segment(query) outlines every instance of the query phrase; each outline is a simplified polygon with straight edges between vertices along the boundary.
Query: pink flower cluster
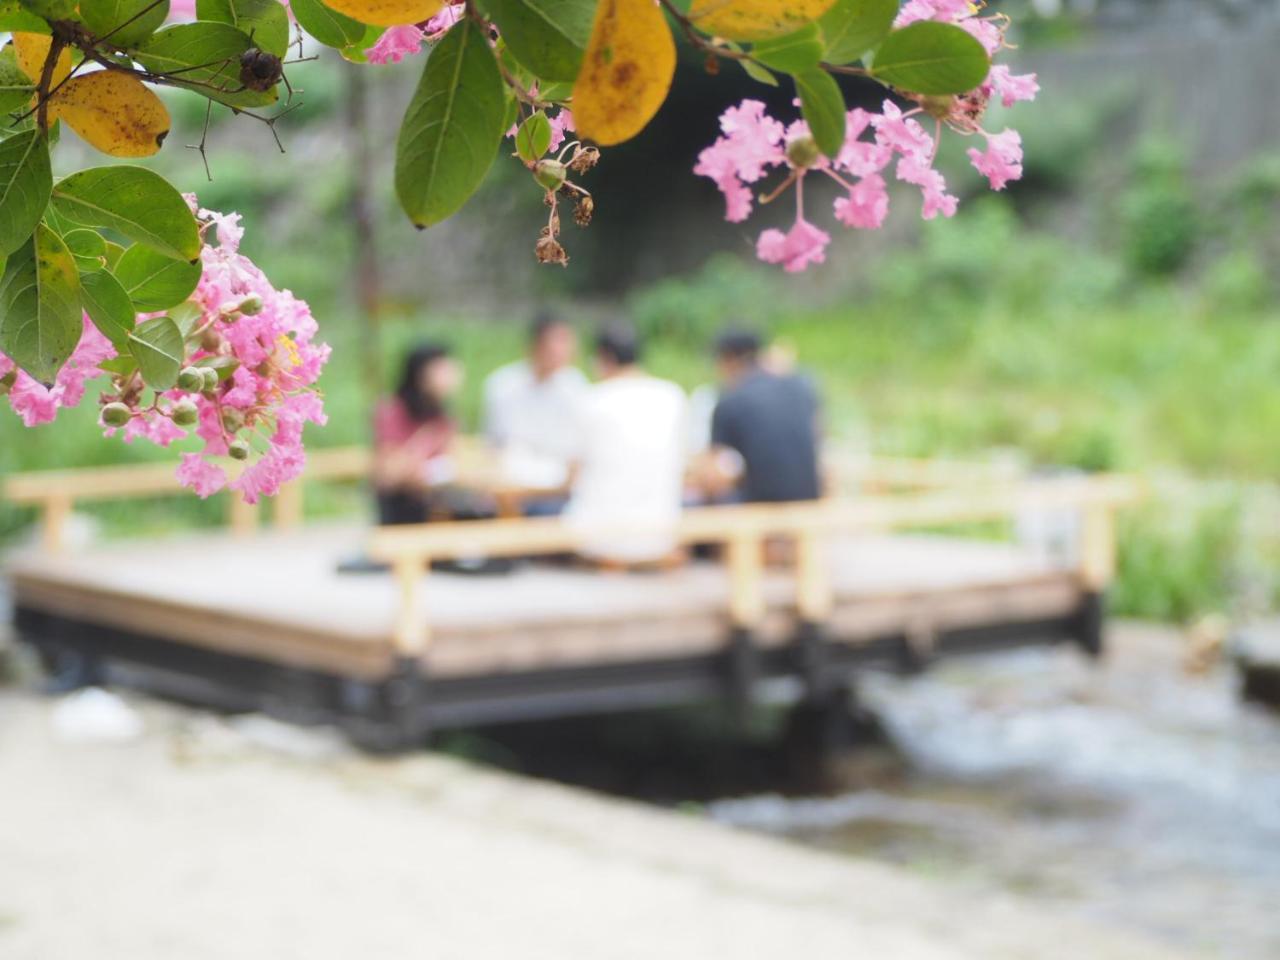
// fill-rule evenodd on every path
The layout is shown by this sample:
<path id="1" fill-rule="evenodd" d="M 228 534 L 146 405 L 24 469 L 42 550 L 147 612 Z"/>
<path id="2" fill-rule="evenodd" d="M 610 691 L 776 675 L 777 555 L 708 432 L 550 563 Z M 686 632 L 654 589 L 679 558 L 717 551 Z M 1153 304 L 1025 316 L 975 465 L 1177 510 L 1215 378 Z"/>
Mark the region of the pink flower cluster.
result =
<path id="1" fill-rule="evenodd" d="M 83 330 L 80 341 L 66 363 L 58 373 L 52 385 L 47 387 L 20 369 L 4 354 L 0 352 L 0 394 L 7 390 L 10 406 L 28 428 L 52 422 L 60 409 L 74 407 L 80 403 L 84 395 L 86 382 L 104 374 L 97 364 L 116 356 L 115 349 L 90 321 L 86 313 L 83 317 Z"/>
<path id="2" fill-rule="evenodd" d="M 285 290 L 276 290 L 259 268 L 237 250 L 243 234 L 239 214 L 224 215 L 199 209 L 207 239 L 202 251 L 203 275 L 192 299 L 204 310 L 196 325 L 201 333 L 187 363 L 212 365 L 231 372 L 213 391 L 192 393 L 172 389 L 162 396 L 172 404 L 185 400 L 193 401 L 198 409 L 197 435 L 205 441 L 202 453 L 183 454 L 177 476 L 203 498 L 228 485 L 251 504 L 278 491 L 281 485 L 298 476 L 306 463 L 301 439 L 305 423 L 326 423 L 322 400 L 313 387 L 330 355 L 329 346 L 313 342 L 318 327 L 307 304 Z M 175 436 L 173 422 L 159 409 L 135 416 L 125 428 L 126 438 L 141 434 L 164 446 Z M 229 485 L 223 468 L 208 458 L 227 455 L 234 443 L 246 444 L 260 454 Z M 208 243 L 210 227 L 216 233 L 217 245 Z"/>
<path id="3" fill-rule="evenodd" d="M 740 223 L 750 216 L 755 198 L 751 186 L 776 169 L 790 170 L 781 184 L 760 201 L 769 202 L 794 183 L 797 209 L 795 222 L 788 232 L 768 228 L 759 235 L 755 252 L 762 261 L 781 265 L 791 273 L 824 261 L 830 234 L 806 220 L 803 203 L 805 175 L 816 170 L 837 182 L 843 190 L 834 202 L 834 217 L 847 228 L 878 229 L 887 217 L 890 201 L 884 172 L 892 165 L 895 178 L 921 189 L 923 219 L 955 215 L 958 200 L 948 192 L 944 175 L 933 167 L 943 124 L 960 134 L 983 136 L 986 150 L 969 149 L 970 161 L 996 191 L 1022 175 L 1022 146 L 1016 129 L 990 134 L 980 125 L 989 101 L 997 96 L 1005 106 L 1034 98 L 1039 89 L 1034 75 L 1013 76 L 1006 65 L 994 65 L 978 89 L 950 98 L 914 98 L 918 104 L 906 110 L 886 99 L 878 114 L 858 108 L 847 112 L 844 144 L 833 160 L 819 153 L 804 120 L 787 125 L 767 115 L 762 101 L 748 100 L 726 110 L 720 119 L 721 136 L 701 152 L 693 172 L 712 179 L 725 197 L 727 221 Z M 897 19 L 898 27 L 922 19 L 944 20 L 968 30 L 992 55 L 1004 46 L 1003 23 L 999 17 L 982 18 L 967 0 L 907 0 Z M 918 118 L 933 118 L 934 133 L 927 131 Z"/>
<path id="4" fill-rule="evenodd" d="M 424 43 L 434 43 L 464 15 L 466 3 L 453 3 L 445 6 L 440 12 L 421 24 L 406 24 L 387 28 L 374 45 L 364 51 L 369 63 L 380 65 L 400 62 L 404 57 L 414 55 L 420 51 Z"/>
<path id="5" fill-rule="evenodd" d="M 188 436 L 177 415 L 185 406 L 204 445 L 201 453 L 183 453 L 177 476 L 203 498 L 229 485 L 251 504 L 298 476 L 306 462 L 301 440 L 305 423 L 325 423 L 322 399 L 313 387 L 331 351 L 327 345 L 313 342 L 318 328 L 307 304 L 286 291 L 276 290 L 257 266 L 237 251 L 243 232 L 238 214 L 224 215 L 202 209 L 198 211 L 206 241 L 201 254 L 203 273 L 192 302 L 201 309 L 188 331 L 185 366 L 221 372 L 216 384 L 190 390 L 176 388 L 157 393 L 148 405 L 142 401 L 147 387 L 136 372 L 113 373 L 98 402 L 116 409 L 124 423 L 119 428 L 126 443 L 141 437 L 163 447 Z M 53 422 L 59 409 L 77 405 L 84 397 L 87 380 L 108 375 L 100 365 L 118 353 L 85 315 L 81 341 L 49 387 L 40 384 L 0 352 L 0 390 L 27 427 Z M 223 468 L 210 458 L 228 456 L 248 461 L 242 472 L 231 482 Z M 118 427 L 104 424 L 106 436 L 113 436 Z M 208 232 L 215 232 L 217 244 L 209 243 Z M 187 197 L 195 212 L 194 197 Z"/>

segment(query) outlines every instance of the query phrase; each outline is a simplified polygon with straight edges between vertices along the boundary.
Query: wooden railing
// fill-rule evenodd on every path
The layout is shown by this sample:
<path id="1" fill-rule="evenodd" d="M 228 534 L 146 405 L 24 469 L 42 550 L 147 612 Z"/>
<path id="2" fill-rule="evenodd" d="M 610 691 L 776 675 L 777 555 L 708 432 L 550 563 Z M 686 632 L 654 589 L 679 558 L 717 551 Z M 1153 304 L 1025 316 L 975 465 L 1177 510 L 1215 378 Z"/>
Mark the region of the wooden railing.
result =
<path id="1" fill-rule="evenodd" d="M 0 494 L 9 502 L 34 506 L 40 515 L 43 547 L 52 551 L 65 546 L 67 522 L 77 503 L 187 494 L 177 480 L 172 462 L 19 473 L 3 479 Z M 872 493 L 976 486 L 1016 479 L 1019 468 L 1007 464 L 895 458 L 863 458 L 834 454 L 826 458 L 831 490 L 847 493 L 853 488 Z M 370 475 L 372 453 L 362 446 L 310 450 L 304 477 L 283 487 L 271 501 L 271 524 L 282 529 L 297 526 L 304 518 L 304 488 L 306 482 L 357 482 Z M 494 488 L 495 465 L 482 440 L 468 436 L 459 440 L 454 452 L 460 482 L 474 482 L 484 488 Z M 228 524 L 236 535 L 248 535 L 258 527 L 261 511 L 233 495 L 228 496 Z M 230 460 L 224 466 L 232 475 L 240 466 Z"/>
<path id="2" fill-rule="evenodd" d="M 1082 517 L 1076 574 L 1083 590 L 1101 593 L 1115 574 L 1115 510 L 1140 496 L 1136 481 L 1121 476 L 1082 476 L 995 484 L 979 487 L 847 500 L 831 499 L 802 503 L 690 508 L 665 532 L 678 542 L 723 544 L 730 585 L 729 612 L 734 626 L 750 630 L 764 618 L 764 546 L 767 538 L 786 538 L 795 542 L 795 600 L 798 617 L 808 622 L 824 623 L 832 608 L 833 594 L 823 546 L 831 536 L 961 524 L 1010 518 L 1028 510 L 1078 510 Z M 391 566 L 401 597 L 394 642 L 401 656 L 419 656 L 431 641 L 423 594 L 432 560 L 546 554 L 577 550 L 585 539 L 654 532 L 651 526 L 641 531 L 621 525 L 586 530 L 556 518 L 453 522 L 379 528 L 370 537 L 369 554 Z"/>

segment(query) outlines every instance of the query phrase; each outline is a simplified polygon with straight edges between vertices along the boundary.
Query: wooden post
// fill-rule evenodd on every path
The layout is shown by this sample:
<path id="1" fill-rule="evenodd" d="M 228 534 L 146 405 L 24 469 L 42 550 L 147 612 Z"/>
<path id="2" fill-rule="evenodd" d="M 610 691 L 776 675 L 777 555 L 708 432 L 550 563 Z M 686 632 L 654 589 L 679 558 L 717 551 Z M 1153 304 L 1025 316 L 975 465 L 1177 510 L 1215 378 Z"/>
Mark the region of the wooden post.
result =
<path id="1" fill-rule="evenodd" d="M 1079 569 L 1082 583 L 1090 592 L 1103 593 L 1114 576 L 1116 560 L 1116 539 L 1114 510 L 1112 504 L 1092 504 L 1084 509 L 1081 535 Z"/>
<path id="2" fill-rule="evenodd" d="M 73 501 L 69 495 L 58 494 L 48 497 L 43 504 L 42 531 L 43 548 L 50 552 L 60 552 L 65 545 L 66 526 L 73 510 Z"/>
<path id="3" fill-rule="evenodd" d="M 765 610 L 762 590 L 763 582 L 763 544 L 759 536 L 752 533 L 740 533 L 730 537 L 727 546 L 727 563 L 730 580 L 730 612 L 733 625 L 739 628 L 750 629 L 756 626 L 762 618 Z"/>
<path id="4" fill-rule="evenodd" d="M 429 631 L 422 602 L 422 581 L 430 569 L 427 559 L 420 555 L 407 554 L 396 557 L 392 565 L 393 575 L 398 588 L 400 605 L 393 638 L 397 655 L 403 658 L 416 659 L 425 651 L 429 641 Z"/>
<path id="5" fill-rule="evenodd" d="M 303 518 L 303 479 L 300 477 L 282 486 L 274 499 L 273 512 L 273 523 L 275 527 L 282 529 L 292 529 L 301 525 Z"/>
<path id="6" fill-rule="evenodd" d="M 258 516 L 258 509 L 256 505 L 246 503 L 236 491 L 230 491 L 229 496 L 229 523 L 233 536 L 242 537 L 252 535 L 256 529 Z"/>
<path id="7" fill-rule="evenodd" d="M 831 581 L 824 551 L 825 542 L 816 530 L 804 529 L 797 534 L 796 545 L 797 611 L 801 620 L 810 624 L 824 623 L 830 616 L 833 603 Z"/>

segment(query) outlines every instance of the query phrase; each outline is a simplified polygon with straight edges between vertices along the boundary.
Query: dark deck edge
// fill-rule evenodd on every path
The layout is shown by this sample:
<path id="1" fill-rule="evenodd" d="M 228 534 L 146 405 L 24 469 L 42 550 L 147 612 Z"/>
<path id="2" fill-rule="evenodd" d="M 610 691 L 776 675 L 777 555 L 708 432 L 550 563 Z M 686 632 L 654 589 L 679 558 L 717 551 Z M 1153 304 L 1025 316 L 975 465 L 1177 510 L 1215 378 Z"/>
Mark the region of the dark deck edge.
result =
<path id="1" fill-rule="evenodd" d="M 375 682 L 202 648 L 17 605 L 13 615 L 18 637 L 41 653 L 47 664 L 71 663 L 83 682 L 101 680 L 141 687 L 165 696 L 234 712 L 257 710 L 298 724 L 338 723 L 368 746 L 394 746 L 421 741 L 431 729 L 661 707 L 724 698 L 739 707 L 750 705 L 758 682 L 793 676 L 813 693 L 849 682 L 857 671 L 870 667 L 907 672 L 925 669 L 934 659 L 1073 640 L 1091 654 L 1099 651 L 1104 604 L 1098 594 L 1085 594 L 1078 609 L 1064 616 L 978 625 L 938 632 L 927 651 L 901 632 L 848 644 L 824 637 L 820 627 L 801 625 L 794 644 L 779 648 L 754 648 L 749 634 L 738 632 L 720 654 L 464 677 L 429 678 L 412 661 L 401 662 L 389 676 Z"/>

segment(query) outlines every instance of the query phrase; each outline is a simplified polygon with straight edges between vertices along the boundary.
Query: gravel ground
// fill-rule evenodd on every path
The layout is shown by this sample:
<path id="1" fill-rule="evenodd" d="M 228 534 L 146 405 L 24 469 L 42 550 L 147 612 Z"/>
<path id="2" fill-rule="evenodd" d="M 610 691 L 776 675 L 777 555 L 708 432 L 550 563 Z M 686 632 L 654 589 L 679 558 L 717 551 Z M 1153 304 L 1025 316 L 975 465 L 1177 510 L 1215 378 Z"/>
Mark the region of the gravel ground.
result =
<path id="1" fill-rule="evenodd" d="M 143 719 L 144 733 L 126 743 L 72 742 L 57 733 L 59 701 L 0 687 L 0 956 L 8 960 L 143 960 L 389 958 L 554 958 L 699 960 L 851 956 L 906 960 L 1059 960 L 1172 960 L 1175 954 L 1110 930 L 1066 920 L 1000 897 L 967 898 L 940 884 L 877 865 L 731 829 L 692 815 L 665 812 L 544 782 L 526 780 L 429 754 L 382 761 L 355 754 L 335 738 L 255 719 L 225 720 L 139 697 L 128 701 Z"/>

